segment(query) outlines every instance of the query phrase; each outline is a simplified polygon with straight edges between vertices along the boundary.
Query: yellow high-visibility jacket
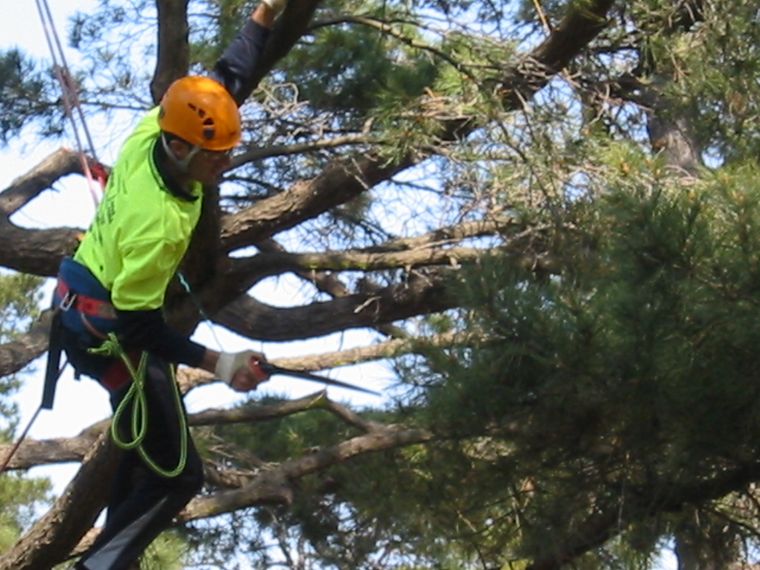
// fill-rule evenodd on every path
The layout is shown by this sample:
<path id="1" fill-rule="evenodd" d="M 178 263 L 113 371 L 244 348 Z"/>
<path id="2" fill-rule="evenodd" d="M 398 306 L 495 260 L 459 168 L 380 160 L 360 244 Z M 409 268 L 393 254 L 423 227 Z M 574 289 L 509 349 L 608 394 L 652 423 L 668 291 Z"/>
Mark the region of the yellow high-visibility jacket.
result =
<path id="1" fill-rule="evenodd" d="M 158 310 L 163 304 L 166 290 L 186 251 L 201 211 L 202 185 L 196 182 L 192 187 L 189 199 L 174 195 L 166 186 L 157 170 L 154 158 L 153 146 L 159 143 L 158 107 L 149 112 L 126 141 L 109 178 L 103 201 L 73 259 L 87 267 L 111 294 L 111 300 L 115 308 L 126 311 Z"/>

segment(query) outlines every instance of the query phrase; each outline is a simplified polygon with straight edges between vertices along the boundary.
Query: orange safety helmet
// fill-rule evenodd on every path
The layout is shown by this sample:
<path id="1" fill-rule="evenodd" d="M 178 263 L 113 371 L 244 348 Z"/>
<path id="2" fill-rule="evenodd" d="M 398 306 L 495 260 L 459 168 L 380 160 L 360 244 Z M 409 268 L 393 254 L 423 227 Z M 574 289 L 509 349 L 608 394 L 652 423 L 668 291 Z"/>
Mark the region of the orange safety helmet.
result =
<path id="1" fill-rule="evenodd" d="M 241 136 L 241 122 L 237 104 L 225 87 L 213 79 L 200 76 L 188 76 L 177 80 L 172 83 L 161 100 L 159 115 L 159 125 L 162 131 L 176 136 L 202 149 L 214 151 L 228 151 L 239 143 Z"/>

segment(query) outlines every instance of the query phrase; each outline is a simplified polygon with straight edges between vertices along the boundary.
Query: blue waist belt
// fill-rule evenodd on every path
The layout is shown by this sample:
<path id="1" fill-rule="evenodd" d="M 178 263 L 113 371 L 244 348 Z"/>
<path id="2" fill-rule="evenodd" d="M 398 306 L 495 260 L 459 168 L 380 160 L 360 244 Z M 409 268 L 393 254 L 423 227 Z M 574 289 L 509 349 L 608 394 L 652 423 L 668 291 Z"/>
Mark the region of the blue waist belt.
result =
<path id="1" fill-rule="evenodd" d="M 70 258 L 66 258 L 62 261 L 58 277 L 58 281 L 54 294 L 53 307 L 60 309 L 62 323 L 64 327 L 75 333 L 88 333 L 101 339 L 116 328 L 117 320 L 117 312 L 110 300 L 110 293 L 95 277 L 86 267 Z"/>

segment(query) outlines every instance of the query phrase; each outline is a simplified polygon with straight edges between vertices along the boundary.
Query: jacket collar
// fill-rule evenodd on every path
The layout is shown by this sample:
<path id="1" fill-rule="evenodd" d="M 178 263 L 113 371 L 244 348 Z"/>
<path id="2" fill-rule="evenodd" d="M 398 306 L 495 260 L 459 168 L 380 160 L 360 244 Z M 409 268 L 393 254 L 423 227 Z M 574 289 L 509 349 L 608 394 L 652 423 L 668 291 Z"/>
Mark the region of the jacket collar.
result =
<path id="1" fill-rule="evenodd" d="M 198 196 L 193 194 L 180 183 L 170 172 L 168 166 L 169 157 L 167 156 L 162 144 L 160 144 L 160 138 L 157 138 L 153 145 L 152 158 L 156 171 L 164 184 L 165 189 L 174 196 L 185 201 L 192 202 L 198 199 Z"/>

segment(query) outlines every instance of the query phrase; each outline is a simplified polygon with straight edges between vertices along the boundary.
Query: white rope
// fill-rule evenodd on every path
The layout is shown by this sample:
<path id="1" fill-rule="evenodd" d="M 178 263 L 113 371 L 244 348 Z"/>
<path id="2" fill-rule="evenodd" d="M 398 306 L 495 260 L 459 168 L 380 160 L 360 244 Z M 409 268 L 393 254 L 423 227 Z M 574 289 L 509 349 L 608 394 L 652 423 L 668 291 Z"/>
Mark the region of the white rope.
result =
<path id="1" fill-rule="evenodd" d="M 56 76 L 61 87 L 65 113 L 71 123 L 75 138 L 80 162 L 83 172 L 87 180 L 91 196 L 96 207 L 100 200 L 105 181 L 103 177 L 99 175 L 97 182 L 86 156 L 80 133 L 80 129 L 87 141 L 90 155 L 95 163 L 99 164 L 94 146 L 77 93 L 53 19 L 47 0 L 36 0 L 36 3 L 53 63 Z"/>

